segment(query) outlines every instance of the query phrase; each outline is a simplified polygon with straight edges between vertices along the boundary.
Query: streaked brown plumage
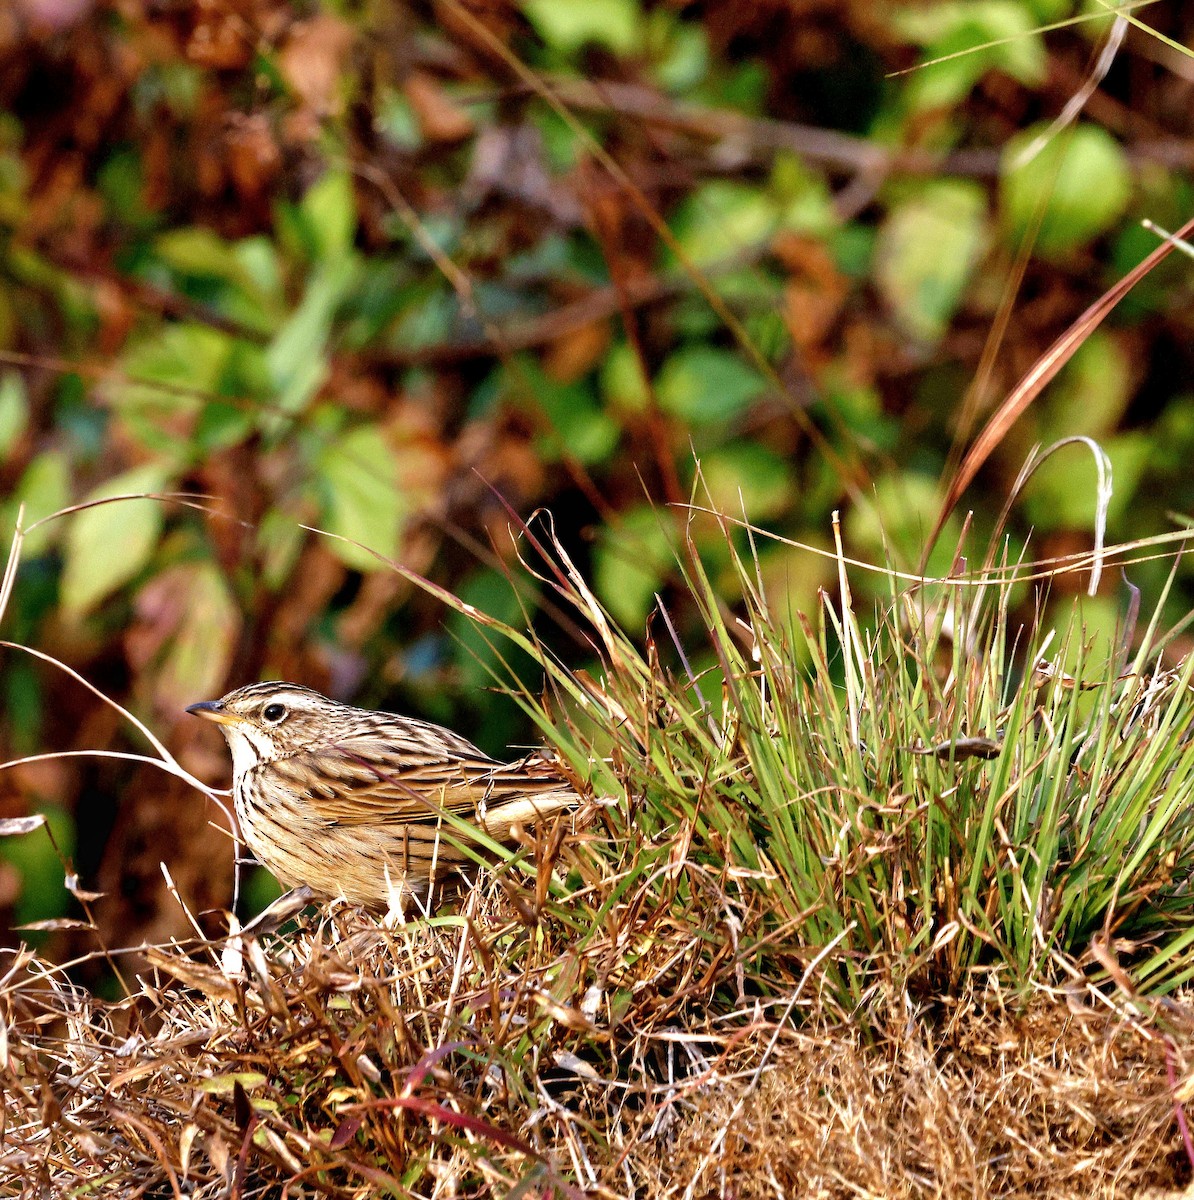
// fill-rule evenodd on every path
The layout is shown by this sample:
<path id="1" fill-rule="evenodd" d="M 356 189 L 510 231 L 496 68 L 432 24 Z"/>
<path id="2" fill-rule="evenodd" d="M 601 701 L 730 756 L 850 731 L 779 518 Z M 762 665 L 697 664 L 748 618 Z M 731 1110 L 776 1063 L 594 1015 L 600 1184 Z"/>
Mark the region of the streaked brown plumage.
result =
<path id="1" fill-rule="evenodd" d="M 499 842 L 509 842 L 515 826 L 526 826 L 577 804 L 579 797 L 542 757 L 535 754 L 509 765 L 493 760 L 450 730 L 430 723 L 335 702 L 310 689 L 279 681 L 244 686 L 217 700 L 192 705 L 186 711 L 218 723 L 232 751 L 234 800 L 242 835 L 254 853 L 287 887 L 306 883 L 318 894 L 381 908 L 402 894 L 427 895 L 434 860 L 437 872 L 471 861 L 458 844 L 470 839 L 443 814 L 454 813 Z"/>

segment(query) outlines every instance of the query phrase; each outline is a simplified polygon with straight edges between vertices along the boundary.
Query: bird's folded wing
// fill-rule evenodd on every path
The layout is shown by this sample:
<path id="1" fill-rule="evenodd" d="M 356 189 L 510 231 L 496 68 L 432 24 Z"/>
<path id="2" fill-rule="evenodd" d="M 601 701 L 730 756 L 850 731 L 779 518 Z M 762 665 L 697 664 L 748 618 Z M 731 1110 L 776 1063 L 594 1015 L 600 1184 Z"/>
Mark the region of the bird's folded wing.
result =
<path id="1" fill-rule="evenodd" d="M 379 823 L 437 825 L 447 811 L 482 823 L 492 836 L 505 838 L 514 823 L 527 823 L 576 802 L 577 798 L 558 775 L 545 772 L 542 760 L 527 760 L 511 765 L 499 764 L 469 746 L 470 753 L 448 757 L 426 750 L 398 747 L 373 738 L 346 739 L 333 746 L 310 748 L 272 765 L 329 825 L 362 825 Z"/>

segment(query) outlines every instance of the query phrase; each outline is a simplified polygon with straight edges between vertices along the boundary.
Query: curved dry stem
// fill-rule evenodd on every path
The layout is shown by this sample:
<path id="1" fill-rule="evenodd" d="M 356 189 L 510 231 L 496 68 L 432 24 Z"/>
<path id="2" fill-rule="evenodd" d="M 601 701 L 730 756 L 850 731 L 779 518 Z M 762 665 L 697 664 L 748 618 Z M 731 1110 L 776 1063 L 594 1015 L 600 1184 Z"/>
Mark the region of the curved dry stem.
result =
<path id="1" fill-rule="evenodd" d="M 1012 509 L 1031 478 L 1042 465 L 1058 451 L 1072 444 L 1085 444 L 1091 451 L 1098 476 L 1095 517 L 1094 546 L 1082 555 L 1083 564 L 1089 564 L 1091 578 L 1088 587 L 1088 594 L 1092 597 L 1096 594 L 1106 560 L 1110 552 L 1105 547 L 1107 516 L 1113 491 L 1112 465 L 1108 455 L 1094 439 L 1084 435 L 1075 435 L 1057 440 L 1041 452 L 1039 446 L 1033 448 L 1014 482 L 997 522 L 983 570 L 983 574 L 992 569 L 998 541 Z"/>
<path id="2" fill-rule="evenodd" d="M 90 692 L 134 725 L 145 737 L 164 760 L 174 761 L 172 756 L 163 744 L 140 719 L 104 693 L 75 670 L 54 657 L 31 647 L 5 640 L 0 640 L 0 647 L 21 651 L 50 664 L 56 667 L 81 684 Z M 206 787 L 195 780 L 195 786 Z"/>
<path id="3" fill-rule="evenodd" d="M 128 752 L 101 750 L 66 750 L 40 753 L 6 761 L 0 763 L 1 770 L 31 763 L 61 759 L 94 757 L 136 762 L 157 767 L 189 784 L 202 792 L 216 804 L 232 824 L 233 830 L 237 829 L 234 814 L 221 798 L 231 794 L 228 790 L 211 788 L 181 767 L 172 757 L 160 758 Z"/>

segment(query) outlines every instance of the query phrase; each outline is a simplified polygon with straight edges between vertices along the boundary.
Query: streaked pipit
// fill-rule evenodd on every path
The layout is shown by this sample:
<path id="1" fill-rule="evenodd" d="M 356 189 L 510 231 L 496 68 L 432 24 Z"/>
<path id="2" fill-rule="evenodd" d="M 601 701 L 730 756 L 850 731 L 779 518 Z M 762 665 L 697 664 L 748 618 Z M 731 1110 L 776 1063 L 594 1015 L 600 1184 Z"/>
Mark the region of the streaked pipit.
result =
<path id="1" fill-rule="evenodd" d="M 192 704 L 186 711 L 219 724 L 232 752 L 234 804 L 244 839 L 257 858 L 286 886 L 309 885 L 317 894 L 385 908 L 405 893 L 425 897 L 433 874 L 471 861 L 461 845 L 473 840 L 444 814 L 454 813 L 498 842 L 511 842 L 515 827 L 528 826 L 577 804 L 580 798 L 542 756 L 534 754 L 508 765 L 491 759 L 465 739 L 436 724 L 337 703 L 310 689 L 281 682 L 265 682 L 236 689 L 219 700 Z"/>

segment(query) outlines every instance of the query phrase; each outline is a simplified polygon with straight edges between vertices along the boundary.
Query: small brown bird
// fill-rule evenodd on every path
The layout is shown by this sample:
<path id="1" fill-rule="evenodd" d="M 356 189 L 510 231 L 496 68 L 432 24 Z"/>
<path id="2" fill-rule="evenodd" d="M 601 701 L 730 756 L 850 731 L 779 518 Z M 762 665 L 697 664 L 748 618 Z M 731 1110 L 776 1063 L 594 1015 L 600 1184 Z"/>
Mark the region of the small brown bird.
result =
<path id="1" fill-rule="evenodd" d="M 186 711 L 219 724 L 232 753 L 234 803 L 243 837 L 258 859 L 288 888 L 306 883 L 319 895 L 382 908 L 405 895 L 427 896 L 432 875 L 472 861 L 460 846 L 475 841 L 444 815 L 454 813 L 498 842 L 509 842 L 516 826 L 527 826 L 578 804 L 579 797 L 542 756 L 533 754 L 510 765 L 495 761 L 452 731 L 431 723 L 339 703 L 303 686 L 267 681 L 240 688 L 217 700 L 192 704 Z"/>

